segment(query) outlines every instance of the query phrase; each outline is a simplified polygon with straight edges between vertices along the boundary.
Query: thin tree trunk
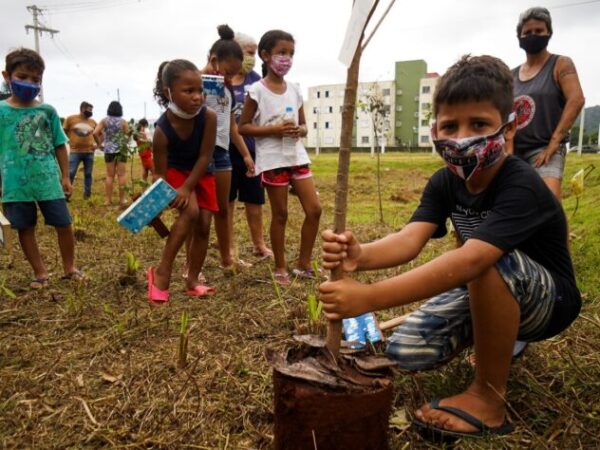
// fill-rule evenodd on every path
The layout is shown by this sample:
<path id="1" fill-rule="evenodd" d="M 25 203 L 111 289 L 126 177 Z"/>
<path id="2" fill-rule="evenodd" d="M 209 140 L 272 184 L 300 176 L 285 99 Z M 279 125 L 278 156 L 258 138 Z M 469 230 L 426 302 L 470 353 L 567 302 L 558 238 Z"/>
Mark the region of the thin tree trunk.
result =
<path id="1" fill-rule="evenodd" d="M 348 187 L 348 181 L 352 140 L 359 74 L 360 62 L 362 54 L 362 42 L 364 38 L 364 32 L 380 1 L 375 0 L 365 24 L 351 64 L 347 71 L 347 76 L 342 115 L 342 124 L 338 162 L 338 166 L 334 212 L 334 233 L 340 233 L 346 230 L 346 222 Z M 326 339 L 326 346 L 333 357 L 337 360 L 342 337 L 342 320 L 329 321 Z M 331 271 L 331 280 L 339 280 L 344 276 L 341 265 Z"/>

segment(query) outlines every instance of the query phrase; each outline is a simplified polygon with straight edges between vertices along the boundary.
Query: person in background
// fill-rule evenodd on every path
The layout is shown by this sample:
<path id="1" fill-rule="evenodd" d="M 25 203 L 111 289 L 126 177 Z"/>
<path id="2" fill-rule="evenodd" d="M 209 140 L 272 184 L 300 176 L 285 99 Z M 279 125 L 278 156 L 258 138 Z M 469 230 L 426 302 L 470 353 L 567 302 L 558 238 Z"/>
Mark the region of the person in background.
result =
<path id="1" fill-rule="evenodd" d="M 127 154 L 123 151 L 123 147 L 127 144 L 127 135 L 129 131 L 128 123 L 122 118 L 123 112 L 121 104 L 116 101 L 112 101 L 109 105 L 107 111 L 107 117 L 102 119 L 96 127 L 94 133 L 94 137 L 102 141 L 101 149 L 104 151 L 104 157 L 106 165 L 105 197 L 107 206 L 112 204 L 113 187 L 115 175 L 118 177 L 119 191 L 119 205 L 123 210 L 126 206 L 125 193 L 125 186 L 127 182 L 126 168 Z"/>
<path id="2" fill-rule="evenodd" d="M 80 110 L 79 114 L 68 116 L 63 123 L 63 128 L 69 139 L 70 154 L 69 155 L 69 175 L 71 183 L 73 183 L 80 163 L 83 163 L 84 175 L 84 185 L 83 198 L 86 200 L 91 198 L 93 178 L 94 152 L 98 146 L 93 134 L 95 128 L 98 124 L 92 119 L 93 111 L 93 105 L 85 101 L 80 104 Z"/>
<path id="3" fill-rule="evenodd" d="M 263 233 L 263 206 L 265 202 L 264 190 L 259 176 L 247 177 L 247 168 L 242 155 L 232 141 L 229 150 L 232 165 L 231 186 L 229 198 L 230 203 L 228 216 L 230 235 L 234 235 L 233 230 L 236 199 L 244 204 L 247 221 L 253 245 L 253 254 L 261 259 L 274 256 L 272 252 L 265 244 Z M 236 33 L 234 39 L 241 46 L 244 56 L 240 72 L 231 78 L 232 89 L 234 96 L 235 104 L 233 111 L 238 125 L 246 94 L 246 87 L 260 80 L 261 76 L 253 70 L 255 65 L 255 57 L 257 50 L 257 42 L 251 37 L 242 33 Z M 253 160 L 256 161 L 255 144 L 254 138 L 249 136 L 242 136 Z M 235 246 L 234 239 L 231 239 L 231 254 L 235 255 Z"/>
<path id="4" fill-rule="evenodd" d="M 230 275 L 235 273 L 238 268 L 249 265 L 247 263 L 235 261 L 231 252 L 233 238 L 229 224 L 229 201 L 232 173 L 232 164 L 229 153 L 230 142 L 232 141 L 243 157 L 248 176 L 254 176 L 254 162 L 239 131 L 235 117 L 232 111 L 234 104 L 234 98 L 230 88 L 231 78 L 240 72 L 243 60 L 243 53 L 241 47 L 234 39 L 234 32 L 229 26 L 221 24 L 218 28 L 219 38 L 210 48 L 207 64 L 201 71 L 203 75 L 214 75 L 223 76 L 225 85 L 222 94 L 216 94 L 205 91 L 206 105 L 217 113 L 217 133 L 213 161 L 217 192 L 218 210 L 214 213 L 215 223 L 215 228 L 221 259 L 221 266 L 225 274 Z"/>
<path id="5" fill-rule="evenodd" d="M 148 122 L 144 117 L 137 123 L 136 131 L 134 135 L 134 139 L 137 145 L 138 154 L 142 164 L 142 179 L 147 182 L 149 174 L 154 172 L 154 165 L 152 155 L 152 140 L 148 130 Z"/>
<path id="6" fill-rule="evenodd" d="M 517 37 L 521 48 L 525 51 L 527 61 L 512 70 L 514 85 L 514 99 L 517 116 L 517 132 L 514 139 L 514 145 L 507 149 L 531 164 L 557 198 L 561 199 L 561 182 L 564 171 L 566 152 L 566 145 L 571 127 L 584 105 L 585 100 L 574 63 L 569 57 L 550 53 L 547 49 L 548 43 L 553 34 L 551 15 L 546 8 L 535 7 L 527 10 L 520 15 L 517 27 Z"/>

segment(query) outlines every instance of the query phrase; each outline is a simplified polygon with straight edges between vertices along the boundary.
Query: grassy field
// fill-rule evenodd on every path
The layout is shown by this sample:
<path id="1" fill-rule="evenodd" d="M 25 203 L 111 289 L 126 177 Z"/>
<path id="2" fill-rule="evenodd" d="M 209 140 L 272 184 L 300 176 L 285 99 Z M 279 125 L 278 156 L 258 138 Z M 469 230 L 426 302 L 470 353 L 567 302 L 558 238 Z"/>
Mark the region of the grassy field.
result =
<path id="1" fill-rule="evenodd" d="M 74 219 L 78 262 L 90 279 L 86 285 L 76 286 L 60 281 L 60 262 L 53 230 L 42 226 L 38 227 L 39 242 L 52 275 L 50 287 L 39 293 L 28 290 L 31 273 L 17 244 L 10 255 L 0 248 L 0 448 L 96 448 L 100 447 L 241 449 L 270 448 L 272 441 L 272 373 L 264 357 L 265 348 L 281 348 L 289 343 L 292 335 L 324 330 L 324 320 L 312 325 L 307 318 L 306 297 L 317 292 L 315 283 L 298 281 L 281 293 L 272 284 L 268 260 L 229 278 L 222 276 L 215 247 L 211 247 L 204 273 L 218 291 L 211 299 L 189 300 L 183 293 L 183 255 L 178 256 L 172 287 L 172 301 L 166 308 L 149 307 L 145 294 L 145 269 L 157 262 L 164 243 L 149 229 L 134 237 L 115 223 L 119 210 L 102 205 L 103 162 L 97 160 L 93 198 L 87 202 L 82 201 L 82 178 L 78 178 L 70 207 Z M 567 332 L 548 341 L 531 345 L 525 356 L 514 363 L 509 388 L 510 416 L 517 429 L 511 436 L 487 441 L 462 441 L 459 448 L 554 448 L 559 449 L 600 448 L 600 283 L 600 168 L 589 175 L 575 215 L 576 200 L 567 181 L 575 171 L 591 164 L 600 165 L 599 155 L 568 156 L 564 206 L 570 222 L 572 252 L 585 304 L 581 316 Z M 379 221 L 374 159 L 364 154 L 353 156 L 348 223 L 363 241 L 375 239 L 404 226 L 429 176 L 442 164 L 438 157 L 427 154 L 388 154 L 381 156 L 384 222 Z M 431 448 L 407 427 L 413 409 L 429 399 L 458 392 L 471 380 L 472 371 L 463 354 L 442 370 L 411 375 L 398 373 L 395 379 L 395 401 L 390 433 L 390 448 Z M 332 224 L 336 156 L 325 154 L 313 159 L 315 176 L 324 210 L 322 227 Z M 291 198 L 287 256 L 293 265 L 302 217 L 298 202 Z M 188 368 L 176 369 L 182 313 L 189 313 Z M 236 212 L 236 238 L 241 258 L 252 261 L 247 229 L 240 208 Z M 135 286 L 121 286 L 118 278 L 125 273 L 127 251 L 142 263 Z M 427 260 L 455 244 L 449 237 L 429 244 L 415 265 Z M 358 275 L 364 282 L 390 276 L 406 268 Z M 400 308 L 378 315 L 384 320 L 405 312 Z"/>

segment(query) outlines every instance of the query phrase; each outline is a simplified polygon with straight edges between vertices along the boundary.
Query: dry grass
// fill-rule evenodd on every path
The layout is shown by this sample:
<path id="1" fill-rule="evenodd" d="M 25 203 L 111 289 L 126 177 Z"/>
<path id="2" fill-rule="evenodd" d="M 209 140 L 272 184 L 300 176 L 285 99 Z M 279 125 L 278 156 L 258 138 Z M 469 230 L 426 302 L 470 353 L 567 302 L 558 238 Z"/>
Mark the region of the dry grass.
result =
<path id="1" fill-rule="evenodd" d="M 306 296 L 316 291 L 314 282 L 297 282 L 279 295 L 272 284 L 267 260 L 228 279 L 219 271 L 216 250 L 211 248 L 204 273 L 219 289 L 211 299 L 191 300 L 183 295 L 182 254 L 177 261 L 170 305 L 164 308 L 150 307 L 146 301 L 143 269 L 135 286 L 122 287 L 117 280 L 125 272 L 126 252 L 132 252 L 146 269 L 157 261 L 163 244 L 149 229 L 136 236 L 129 234 L 114 223 L 118 210 L 104 207 L 100 196 L 103 168 L 100 162 L 96 169 L 95 194 L 90 203 L 82 202 L 80 178 L 71 207 L 78 238 L 77 258 L 91 280 L 82 287 L 59 281 L 60 262 L 52 229 L 39 226 L 40 247 L 53 274 L 50 287 L 42 292 L 29 291 L 30 270 L 17 247 L 11 256 L 0 252 L 0 280 L 17 295 L 15 300 L 0 292 L 0 444 L 1 448 L 97 448 L 102 446 L 141 448 L 270 448 L 272 440 L 272 395 L 270 371 L 263 355 L 265 348 L 286 346 L 293 334 L 323 329 L 323 322 L 313 327 L 306 318 Z M 509 394 L 511 417 L 518 429 L 509 437 L 489 441 L 460 443 L 461 448 L 599 448 L 600 404 L 600 328 L 598 291 L 589 275 L 579 283 L 587 288 L 583 316 L 563 336 L 535 345 L 514 365 Z M 386 225 L 376 223 L 374 176 L 375 163 L 364 155 L 354 160 L 349 224 L 365 240 L 371 240 L 403 225 L 414 207 L 428 175 L 440 162 L 426 155 L 410 156 L 386 155 L 383 161 L 384 193 Z M 473 374 L 462 356 L 442 370 L 414 375 L 398 374 L 396 381 L 395 420 L 391 432 L 391 448 L 428 448 L 427 444 L 402 424 L 402 416 L 432 397 L 454 393 L 467 384 Z M 324 209 L 323 225 L 331 224 L 335 165 L 333 156 L 324 155 L 315 160 L 316 177 Z M 182 312 L 190 313 L 188 368 L 176 369 Z M 302 214 L 296 201 L 292 199 L 288 237 L 290 262 L 295 254 Z M 242 210 L 237 210 L 237 239 L 242 259 L 252 260 Z M 454 244 L 448 239 L 429 245 L 420 261 L 426 260 Z M 396 270 L 360 276 L 366 280 L 394 274 Z M 384 319 L 400 314 L 400 310 L 383 313 Z M 575 264 L 592 264 L 591 255 Z M 589 253 L 598 258 L 600 245 Z M 579 207 L 600 209 L 597 203 Z"/>

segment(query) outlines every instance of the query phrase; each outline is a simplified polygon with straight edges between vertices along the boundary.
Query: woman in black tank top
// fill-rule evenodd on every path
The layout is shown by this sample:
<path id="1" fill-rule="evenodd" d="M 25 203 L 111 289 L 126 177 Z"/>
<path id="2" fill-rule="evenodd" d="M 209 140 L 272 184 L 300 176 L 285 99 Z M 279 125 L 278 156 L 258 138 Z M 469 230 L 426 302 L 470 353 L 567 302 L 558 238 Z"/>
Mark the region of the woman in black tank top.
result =
<path id="1" fill-rule="evenodd" d="M 565 145 L 568 139 L 570 129 L 584 104 L 584 97 L 575 67 L 571 59 L 565 56 L 553 55 L 546 48 L 553 32 L 550 14 L 546 8 L 536 7 L 527 10 L 521 14 L 517 27 L 517 35 L 520 46 L 526 53 L 526 62 L 513 70 L 515 106 L 518 128 L 513 147 L 513 153 L 529 161 L 537 170 L 553 193 L 560 199 L 561 195 L 561 181 L 564 168 Z"/>

